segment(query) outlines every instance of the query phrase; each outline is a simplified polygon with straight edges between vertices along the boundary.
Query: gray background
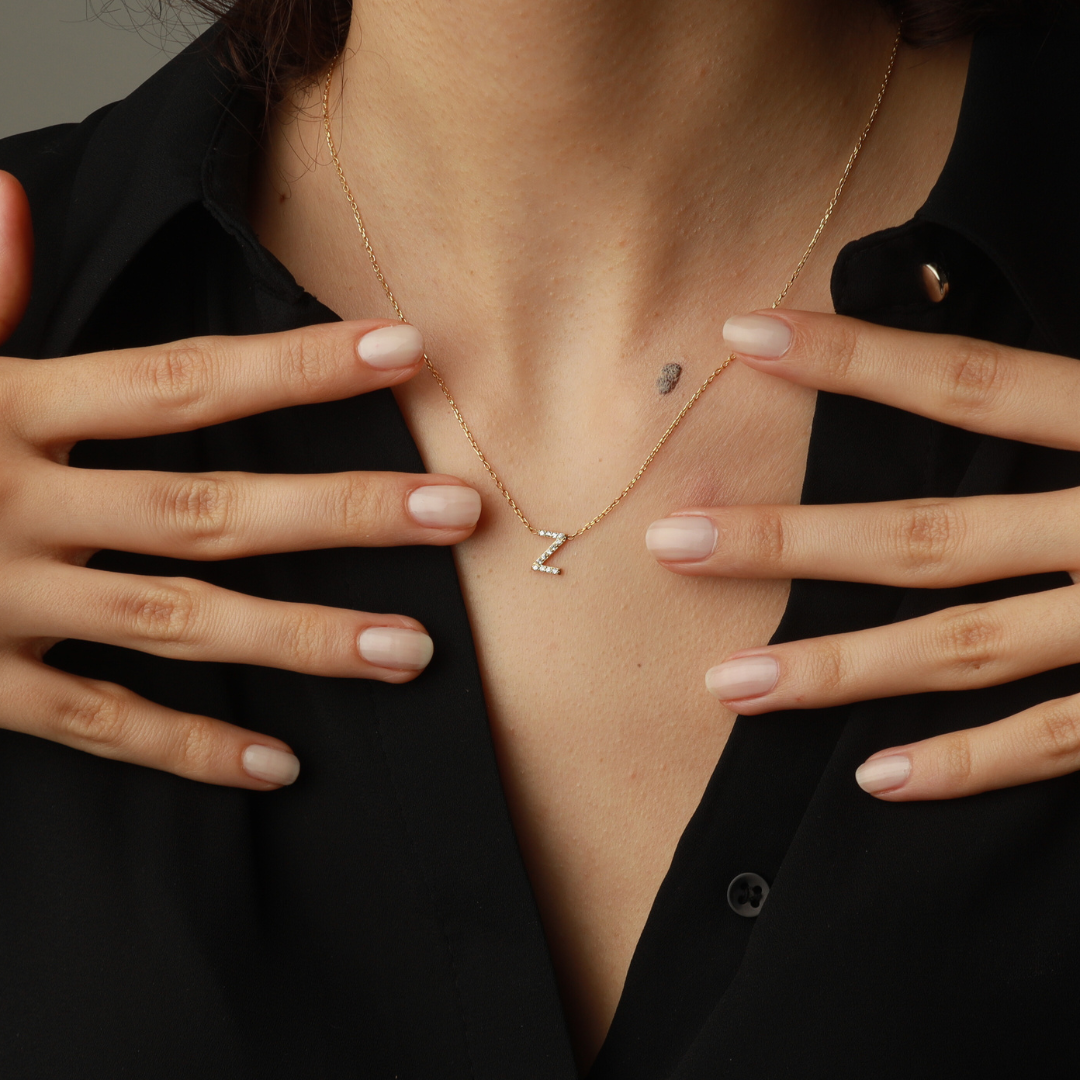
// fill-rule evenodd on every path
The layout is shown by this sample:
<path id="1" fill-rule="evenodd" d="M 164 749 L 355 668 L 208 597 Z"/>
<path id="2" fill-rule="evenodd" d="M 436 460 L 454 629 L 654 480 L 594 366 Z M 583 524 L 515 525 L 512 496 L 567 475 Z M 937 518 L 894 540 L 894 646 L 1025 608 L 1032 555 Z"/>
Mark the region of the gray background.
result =
<path id="1" fill-rule="evenodd" d="M 127 95 L 188 42 L 199 27 L 189 16 L 169 14 L 164 23 L 152 18 L 142 0 L 23 0 L 0 0 L 0 137 L 57 123 L 80 120 L 103 104 Z"/>

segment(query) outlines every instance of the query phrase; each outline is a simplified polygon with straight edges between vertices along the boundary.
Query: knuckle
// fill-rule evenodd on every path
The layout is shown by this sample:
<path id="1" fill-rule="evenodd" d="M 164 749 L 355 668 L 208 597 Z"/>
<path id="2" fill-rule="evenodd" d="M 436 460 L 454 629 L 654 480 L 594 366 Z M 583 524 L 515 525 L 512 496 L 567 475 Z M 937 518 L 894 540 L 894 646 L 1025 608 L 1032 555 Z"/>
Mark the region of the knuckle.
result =
<path id="1" fill-rule="evenodd" d="M 190 477 L 181 480 L 166 491 L 163 510 L 167 526 L 194 544 L 219 541 L 227 537 L 235 495 L 231 482 L 219 477 Z"/>
<path id="2" fill-rule="evenodd" d="M 198 583 L 181 579 L 171 581 L 154 584 L 120 600 L 118 614 L 120 623 L 133 638 L 160 644 L 186 644 L 193 638 L 196 616 Z"/>
<path id="3" fill-rule="evenodd" d="M 99 685 L 87 690 L 86 694 L 65 703 L 61 708 L 58 720 L 59 729 L 66 735 L 81 742 L 90 743 L 102 748 L 116 750 L 124 744 L 129 710 L 127 704 L 120 693 L 106 685 Z"/>
<path id="4" fill-rule="evenodd" d="M 1049 704 L 1036 711 L 1025 728 L 1025 736 L 1030 748 L 1038 759 L 1053 763 L 1074 760 L 1080 753 L 1080 715 L 1075 706 L 1062 701 Z"/>
<path id="5" fill-rule="evenodd" d="M 918 571 L 936 570 L 954 554 L 963 537 L 963 519 L 950 505 L 943 503 L 927 503 L 912 506 L 902 511 L 899 523 L 894 532 L 897 559 L 902 566 Z"/>
<path id="6" fill-rule="evenodd" d="M 826 638 L 818 641 L 810 654 L 808 665 L 813 685 L 826 696 L 830 697 L 841 690 L 847 679 L 848 667 L 843 649 L 839 641 Z"/>
<path id="7" fill-rule="evenodd" d="M 828 345 L 828 354 L 824 359 L 833 382 L 845 382 L 852 378 L 858 367 L 862 353 L 861 336 L 855 323 L 840 319 L 831 324 L 831 334 Z"/>
<path id="8" fill-rule="evenodd" d="M 1008 367 L 1002 364 L 1000 355 L 992 345 L 976 341 L 966 342 L 953 353 L 943 371 L 943 384 L 941 390 L 947 406 L 951 409 L 963 413 L 982 412 L 991 406 L 1000 393 L 1007 375 Z"/>
<path id="9" fill-rule="evenodd" d="M 183 724 L 179 725 L 179 738 L 173 753 L 172 769 L 183 775 L 199 775 L 206 771 L 217 755 L 218 745 L 215 735 L 217 725 L 213 720 L 203 717 L 185 717 Z"/>
<path id="10" fill-rule="evenodd" d="M 752 514 L 749 523 L 749 547 L 755 558 L 770 566 L 777 566 L 782 564 L 786 548 L 785 522 L 782 513 L 768 510 L 762 510 Z"/>
<path id="11" fill-rule="evenodd" d="M 137 376 L 141 383 L 146 387 L 157 404 L 182 411 L 192 406 L 205 396 L 211 386 L 213 374 L 213 358 L 209 342 L 198 338 L 171 343 L 146 355 Z"/>
<path id="12" fill-rule="evenodd" d="M 331 649 L 326 620 L 313 610 L 302 609 L 291 614 L 286 623 L 283 636 L 284 652 L 290 659 L 292 667 L 296 670 L 307 671 L 320 667 Z"/>
<path id="13" fill-rule="evenodd" d="M 323 334 L 299 331 L 280 335 L 278 339 L 278 360 L 280 377 L 285 385 L 292 387 L 302 394 L 316 393 L 332 381 L 337 368 L 332 351 L 328 348 Z"/>
<path id="14" fill-rule="evenodd" d="M 20 365 L 12 364 L 5 356 L 5 362 L 0 368 L 0 417 L 6 434 L 19 427 L 18 421 L 24 405 Z"/>
<path id="15" fill-rule="evenodd" d="M 961 675 L 976 674 L 1000 657 L 1003 644 L 1004 628 L 988 605 L 974 605 L 969 607 L 947 611 L 935 617 L 930 636 L 929 647 L 933 659 L 940 665 Z"/>
<path id="16" fill-rule="evenodd" d="M 331 495 L 331 520 L 335 521 L 346 535 L 362 538 L 371 534 L 375 527 L 392 519 L 394 511 L 394 493 L 362 473 L 351 473 L 336 478 Z"/>
<path id="17" fill-rule="evenodd" d="M 970 786 L 973 779 L 973 754 L 971 740 L 967 732 L 961 731 L 947 734 L 939 737 L 938 750 L 938 770 L 951 789 L 958 791 L 966 790 Z"/>
<path id="18" fill-rule="evenodd" d="M 21 478 L 15 470 L 8 468 L 0 470 L 0 514 L 5 518 L 15 518 L 17 514 L 24 495 L 24 486 Z"/>

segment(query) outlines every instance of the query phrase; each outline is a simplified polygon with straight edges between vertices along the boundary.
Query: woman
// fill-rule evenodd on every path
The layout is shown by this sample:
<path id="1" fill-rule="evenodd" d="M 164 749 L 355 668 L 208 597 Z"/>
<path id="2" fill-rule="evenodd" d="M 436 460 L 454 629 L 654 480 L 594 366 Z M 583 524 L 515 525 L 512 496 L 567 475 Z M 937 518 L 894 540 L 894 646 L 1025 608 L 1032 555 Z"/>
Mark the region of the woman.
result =
<path id="1" fill-rule="evenodd" d="M 879 116 L 834 215 L 777 317 L 761 312 L 799 261 L 889 70 L 898 16 L 866 0 L 596 3 L 238 3 L 227 21 L 125 101 L 77 126 L 16 137 L 1 146 L 4 181 L 8 353 L 4 369 L 3 1066 L 9 1076 L 607 1077 L 977 1075 L 992 1067 L 1061 1075 L 1069 1061 L 1080 815 L 1073 589 L 1076 459 L 1076 208 L 1062 146 L 1078 109 L 1073 12 L 1000 26 L 961 5 L 911 4 L 904 33 L 942 43 L 900 48 Z M 739 361 L 716 378 L 622 502 L 542 563 L 543 548 L 609 507 L 676 413 L 734 347 Z M 324 143 L 323 95 L 332 139 L 389 286 L 424 334 L 394 321 Z M 539 539 L 499 493 L 421 359 L 424 342 L 481 450 Z M 34 289 L 25 305 L 31 216 L 38 250 Z"/>

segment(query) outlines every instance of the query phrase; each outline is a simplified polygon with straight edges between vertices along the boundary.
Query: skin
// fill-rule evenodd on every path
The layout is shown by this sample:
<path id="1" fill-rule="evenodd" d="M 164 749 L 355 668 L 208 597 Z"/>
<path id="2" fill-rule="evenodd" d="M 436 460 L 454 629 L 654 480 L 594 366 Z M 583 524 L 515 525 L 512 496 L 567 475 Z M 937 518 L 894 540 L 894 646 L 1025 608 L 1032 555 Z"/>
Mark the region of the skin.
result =
<path id="1" fill-rule="evenodd" d="M 348 543 L 452 543 L 474 634 L 504 786 L 542 913 L 580 1063 L 587 1067 L 606 1034 L 637 939 L 675 847 L 724 746 L 735 714 L 704 692 L 703 672 L 771 635 L 784 609 L 790 576 L 836 575 L 836 534 L 877 535 L 884 551 L 912 532 L 903 508 L 798 508 L 815 389 L 826 386 L 1018 438 L 1044 434 L 1063 387 L 1033 373 L 1072 361 L 1018 356 L 991 412 L 950 413 L 961 359 L 994 352 L 974 343 L 866 328 L 828 315 L 831 262 L 844 241 L 906 220 L 926 197 L 948 153 L 966 74 L 967 42 L 924 53 L 902 52 L 885 107 L 829 230 L 790 297 L 795 343 L 781 361 L 741 357 L 704 396 L 630 498 L 593 531 L 558 552 L 559 579 L 528 569 L 546 543 L 522 529 L 479 466 L 433 381 L 415 366 L 375 376 L 356 361 L 356 339 L 390 312 L 366 261 L 321 142 L 318 89 L 301 88 L 273 120 L 251 190 L 250 214 L 261 239 L 307 288 L 352 322 L 281 337 L 208 342 L 163 354 L 195 358 L 195 393 L 163 392 L 161 351 L 3 365 L 4 524 L 3 593 L 60 596 L 44 626 L 15 602 L 1 612 L 6 643 L 2 724 L 198 778 L 259 788 L 238 764 L 245 745 L 273 740 L 133 700 L 125 690 L 72 682 L 39 662 L 51 641 L 73 635 L 161 652 L 403 681 L 416 673 L 374 669 L 357 659 L 356 634 L 367 624 L 420 628 L 405 616 L 357 615 L 199 593 L 214 618 L 194 620 L 199 640 L 157 628 L 161 583 L 96 580 L 81 564 L 97 546 L 205 557 Z M 450 6 L 407 0 L 359 0 L 332 104 L 342 159 L 388 277 L 501 475 L 539 528 L 576 529 L 621 490 L 691 389 L 725 356 L 724 321 L 775 296 L 819 220 L 879 86 L 896 28 L 868 2 L 673 0 L 461 0 Z M 102 523 L 74 517 L 65 536 L 55 536 L 60 498 L 101 504 L 62 464 L 73 440 L 192 428 L 245 412 L 391 385 L 429 470 L 483 495 L 478 528 L 419 532 L 404 508 L 414 477 L 362 477 L 346 486 L 371 493 L 344 536 L 340 516 L 298 515 L 281 478 L 234 478 L 274 513 L 235 514 L 228 543 L 206 545 L 188 520 L 148 528 L 141 513 Z M 781 675 L 772 695 L 725 703 L 743 712 L 877 696 L 951 673 L 946 636 L 904 627 L 776 648 Z M 1047 776 L 1046 740 L 1013 736 L 1002 742 L 1008 777 L 984 748 L 961 776 L 947 747 L 912 747 L 911 781 L 885 798 L 946 797 Z M 15 325 L 29 269 L 29 224 L 15 184 L 1 186 L 0 289 L 8 290 L 0 320 Z M 642 542 L 650 522 L 678 513 L 710 518 L 726 540 L 712 559 L 658 564 Z M 967 543 L 942 562 L 941 583 L 1032 571 L 1025 554 L 997 560 L 999 516 L 974 513 Z M 985 674 L 968 666 L 963 687 L 1067 662 L 1002 633 Z M 111 476 L 108 505 L 137 507 L 177 487 L 175 479 Z M 804 541 L 785 562 L 755 547 L 754 515 L 787 522 Z M 91 391 L 79 425 L 48 411 L 49 386 L 78 375 Z M 63 605 L 74 574 L 110 599 L 135 588 L 136 602 Z M 1044 536 L 1062 507 L 1025 502 L 1016 526 Z M 235 632 L 214 629 L 243 616 L 271 627 L 238 658 Z M 289 648 L 298 619 L 328 648 L 313 660 Z M 892 357 L 922 350 L 925 384 L 907 386 Z M 849 681 L 825 683 L 815 657 L 844 651 Z M 684 366 L 679 390 L 660 398 L 654 379 L 673 358 Z M 299 344 L 324 376 L 315 387 L 294 377 Z M 75 606 L 125 616 L 78 627 Z M 314 505 L 343 478 L 307 478 Z M 860 343 L 857 365 L 833 364 L 853 338 Z M 872 635 L 911 633 L 907 650 Z M 903 672 L 875 663 L 883 652 L 900 659 Z"/>
<path id="2" fill-rule="evenodd" d="M 385 273 L 500 475 L 538 528 L 571 531 L 602 509 L 627 482 L 685 399 L 723 357 L 723 321 L 776 295 L 813 233 L 878 91 L 896 29 L 873 4 L 774 0 L 752 5 L 701 0 L 562 2 L 469 0 L 451 5 L 362 0 L 330 97 L 340 156 Z M 460 477 L 482 493 L 485 509 L 475 534 L 454 550 L 475 639 L 505 791 L 542 915 L 581 1065 L 591 1062 L 610 1023 L 638 937 L 676 846 L 724 747 L 735 716 L 704 692 L 702 674 L 725 655 L 769 639 L 787 603 L 788 581 L 663 573 L 641 542 L 650 522 L 682 507 L 798 503 L 814 401 L 813 391 L 739 364 L 712 386 L 629 498 L 594 530 L 557 552 L 558 579 L 530 571 L 547 542 L 526 532 L 491 486 L 431 377 L 415 379 L 394 391 L 428 468 Z M 320 84 L 279 114 L 249 203 L 259 237 L 314 294 L 345 317 L 390 313 L 361 246 L 323 143 Z M 926 198 L 948 153 L 966 73 L 967 43 L 930 53 L 902 55 L 885 109 L 834 220 L 790 298 L 799 307 L 829 311 L 828 276 L 835 253 L 846 240 L 906 220 Z M 661 366 L 675 358 L 684 366 L 680 388 L 668 398 L 654 388 Z"/>
<path id="3" fill-rule="evenodd" d="M 827 578 L 922 588 L 941 588 L 1040 572 L 1067 571 L 1078 581 L 1080 490 L 1070 489 L 1036 494 L 825 507 L 715 507 L 681 512 L 713 522 L 718 537 L 714 554 L 699 560 L 661 561 L 674 572 L 689 576 L 794 577 Z M 1080 366 L 1074 360 L 965 339 L 901 333 L 839 317 L 792 311 L 778 317 L 791 330 L 792 344 L 779 359 L 738 354 L 747 366 L 802 385 L 879 401 L 965 429 L 1058 449 L 1080 451 L 1080 436 L 1069 404 L 1080 390 Z M 777 661 L 777 681 L 764 693 L 722 699 L 741 714 L 756 715 L 779 709 L 814 708 L 894 695 L 992 686 L 1080 661 L 1080 586 L 1075 585 L 989 603 L 956 607 L 898 624 L 767 648 L 740 650 L 727 660 L 769 656 Z M 1047 702 L 984 726 L 879 751 L 867 763 L 898 759 L 907 762 L 908 776 L 882 784 L 861 782 L 880 798 L 894 802 L 957 797 L 1064 775 L 1080 768 L 1080 695 Z"/>
<path id="4" fill-rule="evenodd" d="M 86 567 L 91 554 L 103 548 L 207 560 L 334 546 L 416 543 L 450 544 L 463 539 L 472 528 L 426 528 L 410 518 L 409 497 L 427 485 L 463 486 L 457 478 L 378 473 L 299 477 L 220 473 L 191 475 L 75 470 L 66 465 L 70 448 L 81 439 L 116 439 L 187 430 L 290 404 L 332 400 L 399 383 L 418 372 L 419 355 L 390 370 L 378 370 L 359 359 L 357 342 L 388 323 L 370 319 L 280 335 L 185 341 L 162 347 L 39 361 L 4 359 L 0 368 L 0 514 L 0 679 L 6 689 L 0 704 L 0 726 L 55 740 L 93 753 L 171 771 L 195 780 L 267 791 L 282 785 L 266 778 L 267 761 L 289 783 L 299 767 L 284 742 L 210 718 L 177 713 L 139 697 L 122 687 L 56 671 L 42 661 L 55 642 L 72 636 L 178 658 L 252 663 L 317 674 L 407 682 L 417 675 L 417 664 L 371 664 L 361 653 L 360 635 L 374 627 L 390 627 L 429 640 L 416 620 L 247 597 L 194 580 L 116 574 Z M 29 207 L 16 179 L 0 172 L 0 327 L 14 328 L 28 297 L 32 252 Z M 248 752 L 254 746 L 259 767 L 255 776 Z"/>

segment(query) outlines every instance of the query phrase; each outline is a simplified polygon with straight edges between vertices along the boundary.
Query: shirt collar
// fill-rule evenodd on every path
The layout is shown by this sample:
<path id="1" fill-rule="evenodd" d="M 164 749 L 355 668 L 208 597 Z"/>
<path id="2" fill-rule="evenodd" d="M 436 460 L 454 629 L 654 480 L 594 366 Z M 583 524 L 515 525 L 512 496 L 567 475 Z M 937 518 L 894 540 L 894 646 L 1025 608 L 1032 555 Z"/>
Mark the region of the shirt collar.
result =
<path id="1" fill-rule="evenodd" d="M 915 219 L 951 228 L 977 246 L 997 265 L 1045 338 L 1057 351 L 1080 356 L 1080 324 L 1076 316 L 1080 285 L 1077 256 L 1080 245 L 1080 202 L 1077 198 L 1074 135 L 1080 128 L 1080 66 L 1076 59 L 1080 35 L 1080 20 L 1063 16 L 1056 28 L 997 29 L 980 34 L 975 43 L 955 139 L 941 176 Z"/>
<path id="2" fill-rule="evenodd" d="M 52 277 L 61 291 L 50 306 L 41 352 L 49 356 L 64 352 L 117 277 L 159 230 L 185 207 L 203 200 L 202 163 L 224 118 L 232 114 L 238 97 L 233 82 L 211 55 L 217 32 L 216 27 L 200 38 L 125 99 L 89 118 L 85 124 L 94 128 L 74 169 L 58 267 Z M 62 143 L 55 152 L 57 168 L 64 166 Z"/>

